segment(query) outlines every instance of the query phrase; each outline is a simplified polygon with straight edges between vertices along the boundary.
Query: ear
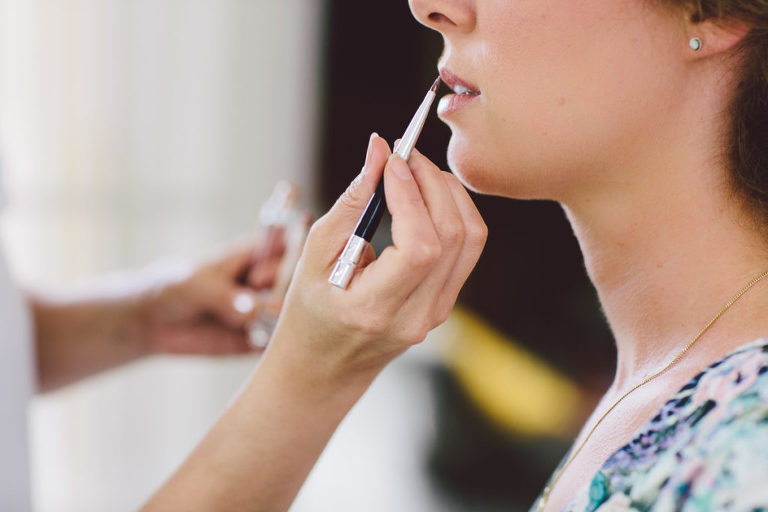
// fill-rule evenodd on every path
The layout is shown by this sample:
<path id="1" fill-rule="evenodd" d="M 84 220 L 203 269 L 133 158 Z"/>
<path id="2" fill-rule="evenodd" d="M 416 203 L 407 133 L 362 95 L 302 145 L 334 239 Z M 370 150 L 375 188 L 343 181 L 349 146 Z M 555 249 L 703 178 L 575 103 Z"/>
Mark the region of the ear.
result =
<path id="1" fill-rule="evenodd" d="M 746 22 L 736 19 L 720 17 L 711 17 L 702 19 L 699 12 L 687 13 L 686 32 L 688 39 L 698 38 L 703 42 L 700 50 L 692 53 L 699 57 L 711 56 L 736 49 L 753 27 Z"/>

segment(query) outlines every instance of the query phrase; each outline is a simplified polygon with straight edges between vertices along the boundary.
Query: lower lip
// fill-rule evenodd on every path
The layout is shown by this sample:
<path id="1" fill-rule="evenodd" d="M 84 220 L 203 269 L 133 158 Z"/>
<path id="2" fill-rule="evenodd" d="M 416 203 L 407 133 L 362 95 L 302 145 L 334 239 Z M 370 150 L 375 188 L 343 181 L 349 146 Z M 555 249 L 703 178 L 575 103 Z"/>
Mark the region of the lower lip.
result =
<path id="1" fill-rule="evenodd" d="M 479 98 L 480 94 L 448 94 L 440 99 L 437 109 L 438 116 L 447 116 L 457 111 L 466 105 Z"/>

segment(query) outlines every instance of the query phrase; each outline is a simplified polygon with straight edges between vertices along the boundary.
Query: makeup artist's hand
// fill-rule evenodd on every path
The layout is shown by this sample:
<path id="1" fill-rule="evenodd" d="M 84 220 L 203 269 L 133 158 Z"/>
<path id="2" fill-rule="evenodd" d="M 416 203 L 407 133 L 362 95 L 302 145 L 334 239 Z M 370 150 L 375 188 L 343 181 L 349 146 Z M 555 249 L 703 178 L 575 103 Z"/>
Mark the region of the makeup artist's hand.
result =
<path id="1" fill-rule="evenodd" d="M 374 136 L 370 141 L 364 169 L 328 213 L 313 225 L 285 303 L 283 312 L 265 360 L 273 358 L 284 361 L 297 372 L 322 371 L 330 379 L 348 380 L 362 374 L 375 375 L 391 360 L 409 347 L 422 341 L 429 331 L 447 319 L 461 288 L 479 258 L 487 238 L 487 228 L 465 189 L 452 174 L 441 171 L 423 155 L 414 150 L 408 163 L 392 154 L 384 139 Z M 339 255 L 383 174 L 388 209 L 392 215 L 392 244 L 377 258 L 370 246 L 348 288 L 343 290 L 329 284 L 328 278 Z"/>
<path id="2" fill-rule="evenodd" d="M 243 353 L 251 350 L 247 342 L 245 326 L 258 315 L 260 302 L 255 298 L 257 290 L 270 289 L 282 253 L 282 236 L 276 240 L 252 243 L 193 268 L 157 264 L 137 273 L 117 276 L 70 293 L 26 292 L 34 322 L 36 364 L 41 390 L 51 390 L 154 353 L 219 354 Z"/>
<path id="3" fill-rule="evenodd" d="M 266 237 L 254 243 L 244 245 L 198 266 L 181 278 L 167 281 L 154 287 L 143 299 L 142 307 L 146 337 L 150 353 L 203 354 L 211 355 L 245 353 L 254 350 L 248 341 L 247 328 L 261 312 L 264 299 L 260 298 L 259 292 L 270 288 L 273 284 L 284 250 L 282 231 L 272 227 Z"/>
<path id="4" fill-rule="evenodd" d="M 421 342 L 429 331 L 447 318 L 460 289 L 478 259 L 486 238 L 486 227 L 463 187 L 450 175 L 439 170 L 424 157 L 413 153 L 409 165 L 398 157 L 388 160 L 390 151 L 385 141 L 375 137 L 370 144 L 365 169 L 329 212 L 312 227 L 275 331 L 258 369 L 199 446 L 166 485 L 144 506 L 145 511 L 184 510 L 286 510 L 336 427 L 386 363 L 412 345 Z M 393 243 L 377 258 L 370 250 L 346 291 L 328 284 L 328 276 L 383 173 L 388 206 L 393 218 Z"/>

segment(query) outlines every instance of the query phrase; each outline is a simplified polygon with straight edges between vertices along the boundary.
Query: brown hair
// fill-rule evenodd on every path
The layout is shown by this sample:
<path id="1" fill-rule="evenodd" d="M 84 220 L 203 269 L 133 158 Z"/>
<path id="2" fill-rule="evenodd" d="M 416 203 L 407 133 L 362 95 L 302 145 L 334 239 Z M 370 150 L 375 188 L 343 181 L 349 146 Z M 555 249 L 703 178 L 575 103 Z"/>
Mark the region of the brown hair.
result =
<path id="1" fill-rule="evenodd" d="M 755 212 L 762 228 L 768 227 L 768 0 L 661 0 L 669 6 L 692 9 L 692 21 L 697 22 L 713 19 L 734 20 L 747 23 L 751 29 L 741 42 L 739 50 L 742 54 L 742 64 L 738 77 L 738 85 L 731 102 L 729 114 L 730 126 L 725 154 L 730 170 L 730 178 L 735 191 L 741 195 Z"/>

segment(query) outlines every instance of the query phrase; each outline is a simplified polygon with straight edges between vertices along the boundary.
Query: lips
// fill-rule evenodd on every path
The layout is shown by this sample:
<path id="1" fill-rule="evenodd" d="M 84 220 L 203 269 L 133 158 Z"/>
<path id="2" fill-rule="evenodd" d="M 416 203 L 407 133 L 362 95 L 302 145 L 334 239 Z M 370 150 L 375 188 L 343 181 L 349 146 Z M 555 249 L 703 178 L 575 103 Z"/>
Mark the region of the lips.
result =
<path id="1" fill-rule="evenodd" d="M 440 68 L 440 75 L 443 82 L 457 94 L 468 94 L 479 95 L 480 92 L 478 87 L 464 80 L 447 68 Z"/>
<path id="2" fill-rule="evenodd" d="M 477 99 L 481 94 L 478 87 L 464 80 L 446 67 L 440 68 L 440 76 L 444 83 L 454 91 L 454 94 L 450 94 L 442 97 L 438 105 L 438 114 L 442 117 L 449 115 Z"/>

